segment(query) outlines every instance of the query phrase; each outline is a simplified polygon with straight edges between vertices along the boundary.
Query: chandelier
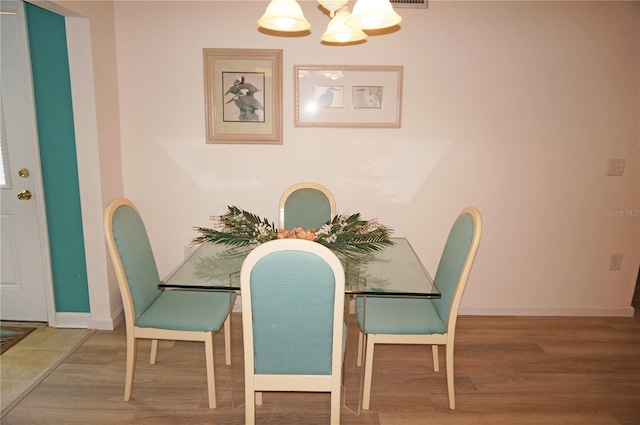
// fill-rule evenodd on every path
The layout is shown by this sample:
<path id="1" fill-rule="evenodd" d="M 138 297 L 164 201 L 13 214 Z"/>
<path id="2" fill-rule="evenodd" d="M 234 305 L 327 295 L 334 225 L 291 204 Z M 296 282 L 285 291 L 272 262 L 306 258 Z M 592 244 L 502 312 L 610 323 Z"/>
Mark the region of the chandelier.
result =
<path id="1" fill-rule="evenodd" d="M 325 32 L 321 37 L 322 42 L 342 44 L 358 42 L 367 39 L 366 30 L 376 30 L 390 27 L 400 23 L 402 19 L 394 10 L 389 0 L 357 0 L 353 8 L 354 12 L 350 13 L 347 6 L 348 0 L 318 0 L 319 5 L 328 10 L 331 19 Z M 296 0 L 271 0 L 264 14 L 257 22 L 260 27 L 279 32 L 299 32 L 308 30 L 311 25 L 304 16 L 301 8 Z"/>

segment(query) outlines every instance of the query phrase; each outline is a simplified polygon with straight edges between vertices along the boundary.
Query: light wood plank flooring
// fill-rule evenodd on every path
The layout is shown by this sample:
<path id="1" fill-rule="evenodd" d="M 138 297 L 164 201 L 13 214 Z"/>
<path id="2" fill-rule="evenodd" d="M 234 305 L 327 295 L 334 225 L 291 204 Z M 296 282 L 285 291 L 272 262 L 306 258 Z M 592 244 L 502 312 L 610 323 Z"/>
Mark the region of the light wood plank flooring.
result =
<path id="1" fill-rule="evenodd" d="M 459 318 L 455 360 L 457 410 L 448 410 L 444 369 L 444 354 L 441 350 L 441 372 L 432 372 L 430 348 L 407 346 L 376 346 L 371 409 L 357 416 L 343 408 L 341 424 L 386 425 L 493 425 L 497 424 L 606 425 L 640 425 L 640 317 L 630 318 L 486 317 L 464 316 Z M 123 402 L 126 341 L 122 323 L 115 331 L 97 331 L 1 420 L 3 425 L 24 424 L 154 424 L 244 424 L 241 316 L 233 313 L 233 368 L 224 365 L 223 335 L 216 336 L 218 409 L 207 409 L 204 346 L 191 342 L 161 343 L 156 366 L 148 365 L 149 342 L 140 342 L 138 364 L 131 402 Z M 298 425 L 329 424 L 329 396 L 324 394 L 270 393 L 257 409 L 257 423 L 265 425 Z"/>

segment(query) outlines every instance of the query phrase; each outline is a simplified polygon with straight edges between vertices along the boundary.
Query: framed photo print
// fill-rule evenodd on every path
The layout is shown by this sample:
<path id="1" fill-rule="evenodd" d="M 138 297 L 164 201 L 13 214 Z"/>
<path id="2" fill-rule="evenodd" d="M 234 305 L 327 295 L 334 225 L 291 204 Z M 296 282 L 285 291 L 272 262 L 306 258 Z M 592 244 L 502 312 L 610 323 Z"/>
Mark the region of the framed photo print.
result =
<path id="1" fill-rule="evenodd" d="M 236 49 L 223 49 L 203 48 L 204 62 L 206 129 L 207 143 L 282 144 L 282 50 Z"/>
<path id="2" fill-rule="evenodd" d="M 295 85 L 295 127 L 368 127 L 397 128 L 401 127 L 402 88 L 403 66 L 376 66 L 314 65 L 310 66 L 296 65 L 294 69 Z"/>

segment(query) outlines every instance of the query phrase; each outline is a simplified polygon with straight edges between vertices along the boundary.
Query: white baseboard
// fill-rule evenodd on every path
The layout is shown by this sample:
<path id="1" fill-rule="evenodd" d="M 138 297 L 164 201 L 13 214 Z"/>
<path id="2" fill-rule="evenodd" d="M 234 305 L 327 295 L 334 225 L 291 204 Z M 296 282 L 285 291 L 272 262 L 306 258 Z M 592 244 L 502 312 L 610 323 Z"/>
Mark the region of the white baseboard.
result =
<path id="1" fill-rule="evenodd" d="M 466 307 L 460 306 L 459 315 L 482 316 L 538 316 L 595 317 L 633 317 L 635 310 L 632 306 L 616 308 L 502 308 L 480 307 Z M 233 312 L 241 312 L 241 296 L 238 294 L 233 310 Z M 355 314 L 355 301 L 351 299 L 349 308 L 350 314 Z"/>
<path id="2" fill-rule="evenodd" d="M 633 317 L 635 310 L 632 306 L 615 308 L 496 308 L 474 307 L 466 307 L 460 306 L 459 315 L 497 316 L 573 316 L 596 317 Z"/>
<path id="3" fill-rule="evenodd" d="M 616 308 L 498 308 L 476 307 L 466 307 L 460 306 L 459 315 L 480 316 L 545 316 L 590 317 L 633 317 L 635 310 L 632 306 Z M 56 313 L 56 327 L 63 328 L 83 328 L 103 330 L 113 330 L 124 318 L 123 310 L 121 308 L 112 319 L 107 319 L 93 318 L 87 313 Z M 232 312 L 241 312 L 241 296 L 238 293 Z M 355 309 L 353 300 L 351 300 L 350 313 L 354 315 Z"/>
<path id="4" fill-rule="evenodd" d="M 90 313 L 82 313 L 56 312 L 55 317 L 55 327 L 60 328 L 88 328 L 88 322 L 90 318 Z"/>
<path id="5" fill-rule="evenodd" d="M 90 313 L 79 313 L 57 312 L 55 316 L 56 318 L 55 327 L 60 328 L 78 328 L 104 330 L 113 330 L 117 324 L 124 320 L 124 314 L 122 309 L 121 309 L 113 315 L 115 316 L 110 318 L 106 317 L 92 317 Z"/>
<path id="6" fill-rule="evenodd" d="M 122 306 L 117 313 L 111 318 L 97 318 L 91 317 L 87 324 L 88 329 L 107 330 L 113 330 L 120 322 L 124 320 L 124 314 Z"/>

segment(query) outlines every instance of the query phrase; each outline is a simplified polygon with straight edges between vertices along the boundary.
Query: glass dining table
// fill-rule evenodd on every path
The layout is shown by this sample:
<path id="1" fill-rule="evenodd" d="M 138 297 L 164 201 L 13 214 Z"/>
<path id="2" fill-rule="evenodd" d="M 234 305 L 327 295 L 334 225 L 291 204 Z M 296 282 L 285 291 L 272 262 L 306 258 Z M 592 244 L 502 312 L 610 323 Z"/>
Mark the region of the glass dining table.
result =
<path id="1" fill-rule="evenodd" d="M 440 292 L 406 238 L 390 238 L 395 244 L 358 260 L 342 258 L 346 276 L 345 294 L 350 295 L 393 297 L 411 297 L 440 298 Z M 189 289 L 223 291 L 240 291 L 240 271 L 243 261 L 250 251 L 248 247 L 232 248 L 226 245 L 203 243 L 159 284 L 160 289 Z"/>
<path id="2" fill-rule="evenodd" d="M 365 299 L 365 309 L 367 297 L 400 297 L 423 298 L 440 298 L 441 293 L 406 238 L 391 238 L 394 244 L 356 261 L 349 258 L 341 258 L 345 272 L 345 297 L 350 301 L 357 296 Z M 235 248 L 220 244 L 204 243 L 199 246 L 175 269 L 158 285 L 160 289 L 223 291 L 240 293 L 240 271 L 244 260 L 252 248 L 247 247 Z M 360 415 L 363 375 L 360 367 L 349 368 L 345 366 L 344 372 L 343 405 L 355 414 Z M 345 301 L 345 318 L 349 324 L 350 314 L 354 312 L 354 303 Z M 360 387 L 354 398 L 353 393 L 347 391 L 348 386 Z M 349 344 L 344 358 L 348 359 L 349 348 Z"/>

